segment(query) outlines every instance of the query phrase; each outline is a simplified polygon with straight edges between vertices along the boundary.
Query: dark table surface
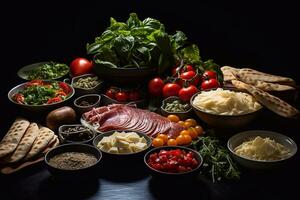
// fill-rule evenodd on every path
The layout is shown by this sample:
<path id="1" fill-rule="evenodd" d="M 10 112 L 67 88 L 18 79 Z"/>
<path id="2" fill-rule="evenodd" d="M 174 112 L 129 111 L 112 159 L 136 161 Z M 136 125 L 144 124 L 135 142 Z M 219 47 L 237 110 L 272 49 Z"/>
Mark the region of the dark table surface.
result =
<path id="1" fill-rule="evenodd" d="M 199 175 L 195 181 L 190 181 L 186 182 L 179 180 L 176 182 L 165 182 L 153 179 L 147 172 L 141 160 L 127 164 L 111 165 L 107 164 L 99 168 L 99 174 L 95 175 L 95 179 L 86 180 L 64 181 L 58 180 L 49 173 L 43 162 L 12 175 L 0 175 L 0 188 L 1 200 L 12 199 L 72 199 L 169 199 L 173 198 L 177 199 L 181 198 L 188 199 L 280 199 L 290 199 L 299 193 L 297 184 L 294 182 L 300 177 L 299 168 L 300 158 L 298 152 L 289 163 L 278 170 L 258 171 L 251 171 L 242 169 L 242 175 L 239 181 L 230 182 L 222 181 L 218 183 L 212 183 L 209 178 L 203 175 Z M 299 120 L 289 119 L 284 119 L 266 110 L 248 127 L 244 127 L 242 130 L 258 129 L 277 131 L 289 136 L 300 144 L 299 136 L 300 125 Z M 12 108 L 11 115 L 4 124 L 8 124 L 1 129 L 4 133 L 18 112 Z M 227 141 L 227 136 L 223 137 L 220 131 L 219 135 L 224 143 Z M 233 130 L 232 133 L 237 132 L 241 130 Z"/>

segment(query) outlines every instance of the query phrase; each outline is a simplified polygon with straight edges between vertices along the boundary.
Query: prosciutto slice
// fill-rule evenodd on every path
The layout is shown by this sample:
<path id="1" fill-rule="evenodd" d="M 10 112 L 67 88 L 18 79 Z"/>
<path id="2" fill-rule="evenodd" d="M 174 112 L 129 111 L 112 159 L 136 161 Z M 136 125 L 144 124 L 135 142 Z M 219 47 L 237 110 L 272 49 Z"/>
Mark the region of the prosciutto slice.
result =
<path id="1" fill-rule="evenodd" d="M 110 105 L 97 108 L 83 114 L 83 119 L 90 124 L 97 125 L 99 131 L 103 132 L 113 130 L 130 130 L 135 131 L 142 132 L 154 138 L 158 133 L 163 133 L 173 138 L 179 135 L 180 131 L 184 130 L 184 127 L 176 123 L 170 121 L 166 118 L 162 116 L 152 112 L 121 104 L 114 104 Z"/>

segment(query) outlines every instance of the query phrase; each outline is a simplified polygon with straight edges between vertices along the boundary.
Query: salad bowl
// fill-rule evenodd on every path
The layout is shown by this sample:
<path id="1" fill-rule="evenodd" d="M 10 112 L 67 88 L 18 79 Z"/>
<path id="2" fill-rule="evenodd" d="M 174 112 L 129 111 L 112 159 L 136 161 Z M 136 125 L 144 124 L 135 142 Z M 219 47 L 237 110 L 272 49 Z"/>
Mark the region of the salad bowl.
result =
<path id="1" fill-rule="evenodd" d="M 74 88 L 70 85 L 66 83 L 58 81 L 48 81 L 37 80 L 33 81 L 20 84 L 11 89 L 8 93 L 8 99 L 17 106 L 21 109 L 25 111 L 30 111 L 39 112 L 48 111 L 65 105 L 71 99 L 74 94 Z M 47 99 L 47 95 L 53 94 L 53 97 Z"/>

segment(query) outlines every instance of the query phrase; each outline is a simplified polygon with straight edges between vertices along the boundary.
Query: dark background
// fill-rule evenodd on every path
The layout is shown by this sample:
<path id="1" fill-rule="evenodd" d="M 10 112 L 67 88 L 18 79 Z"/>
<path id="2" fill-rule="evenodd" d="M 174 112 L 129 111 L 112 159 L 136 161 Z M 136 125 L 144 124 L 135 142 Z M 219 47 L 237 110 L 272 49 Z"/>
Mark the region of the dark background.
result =
<path id="1" fill-rule="evenodd" d="M 262 71 L 294 78 L 299 84 L 300 78 L 298 67 L 299 51 L 298 47 L 299 41 L 299 13 L 296 6 L 285 1 L 281 3 L 256 3 L 250 2 L 231 3 L 227 1 L 218 4 L 216 1 L 204 2 L 184 0 L 180 1 L 141 1 L 109 0 L 107 1 L 87 1 L 63 3 L 58 3 L 39 1 L 34 3 L 30 2 L 9 2 L 1 7 L 0 17 L 1 23 L 1 71 L 0 104 L 1 108 L 0 115 L 0 134 L 4 134 L 17 113 L 7 99 L 7 93 L 13 87 L 22 82 L 16 75 L 17 70 L 23 66 L 34 62 L 50 60 L 69 63 L 76 57 L 86 57 L 86 43 L 91 42 L 109 25 L 109 20 L 111 16 L 121 21 L 127 20 L 129 12 L 136 12 L 141 19 L 151 17 L 159 19 L 166 27 L 170 33 L 180 30 L 186 33 L 190 41 L 197 43 L 201 51 L 201 55 L 204 60 L 211 58 L 220 65 L 229 65 L 235 67 L 251 67 Z M 274 196 L 282 199 L 288 192 L 290 198 L 298 191 L 292 184 L 278 183 L 281 179 L 290 180 L 282 174 L 277 177 L 272 175 L 259 177 L 248 175 L 248 179 L 242 180 L 240 186 L 235 187 L 225 185 L 218 187 L 212 186 L 209 191 L 216 196 L 234 193 L 233 188 L 241 191 L 236 194 L 247 193 L 247 187 L 252 191 L 251 196 L 257 197 L 258 193 L 264 193 L 264 197 Z M 274 124 L 270 121 L 265 124 L 261 123 L 257 126 L 263 129 L 283 131 L 294 137 L 299 143 L 299 125 L 294 121 L 284 121 L 280 124 Z M 40 176 L 38 173 L 28 179 L 29 183 L 26 190 L 36 193 L 33 185 L 31 189 L 30 184 L 37 185 Z M 297 174 L 289 174 L 295 178 L 300 175 L 295 165 L 291 173 L 298 172 Z M 279 121 L 282 119 L 273 115 L 270 119 Z M 18 183 L 21 189 L 25 183 Z M 141 184 L 143 190 L 144 180 Z M 270 118 L 264 118 L 267 122 Z M 24 195 L 22 199 L 27 199 Z"/>
<path id="2" fill-rule="evenodd" d="M 142 20 L 147 17 L 157 18 L 165 24 L 168 31 L 172 33 L 179 29 L 185 32 L 190 40 L 199 45 L 203 59 L 213 58 L 219 65 L 230 65 L 236 67 L 252 67 L 267 72 L 292 77 L 299 83 L 300 76 L 297 72 L 299 53 L 298 47 L 299 41 L 299 32 L 297 27 L 299 23 L 299 15 L 296 4 L 285 3 L 259 3 L 247 2 L 231 3 L 227 1 L 220 3 L 213 1 L 207 2 L 186 0 L 177 2 L 173 1 L 141 1 L 109 0 L 107 1 L 91 1 L 67 2 L 39 1 L 35 2 L 27 1 L 14 2 L 10 1 L 1 7 L 1 70 L 1 96 L 0 103 L 2 112 L 9 112 L 9 105 L 6 97 L 8 90 L 22 81 L 16 77 L 17 70 L 23 66 L 34 62 L 51 60 L 69 63 L 75 58 L 81 56 L 86 57 L 86 43 L 91 42 L 109 25 L 109 19 L 112 15 L 118 20 L 126 20 L 130 12 L 136 12 Z M 0 118 L 0 126 L 6 117 L 2 114 Z"/>

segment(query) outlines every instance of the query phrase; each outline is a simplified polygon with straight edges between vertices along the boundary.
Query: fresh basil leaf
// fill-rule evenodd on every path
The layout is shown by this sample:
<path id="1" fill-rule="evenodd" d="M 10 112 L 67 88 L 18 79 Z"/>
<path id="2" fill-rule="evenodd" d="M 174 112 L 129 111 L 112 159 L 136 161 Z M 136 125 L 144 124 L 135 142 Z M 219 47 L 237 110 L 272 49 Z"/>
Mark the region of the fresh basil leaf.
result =
<path id="1" fill-rule="evenodd" d="M 111 16 L 110 21 L 110 27 L 107 28 L 107 29 L 112 31 L 119 30 L 129 30 L 129 28 L 127 24 L 123 22 L 118 22 L 113 18 Z"/>
<path id="2" fill-rule="evenodd" d="M 95 66 L 97 67 L 101 67 L 101 65 L 104 66 L 111 68 L 117 68 L 119 67 L 114 64 L 110 62 L 104 61 L 98 60 L 100 59 L 95 59 L 95 63 L 99 64 Z"/>
<path id="3" fill-rule="evenodd" d="M 147 18 L 143 20 L 142 24 L 146 27 L 151 28 L 155 30 L 160 30 L 164 31 L 165 30 L 164 25 L 157 20 L 152 18 Z"/>
<path id="4" fill-rule="evenodd" d="M 181 31 L 176 31 L 176 34 L 172 35 L 172 37 L 171 38 L 173 47 L 177 50 L 180 48 L 182 48 L 185 44 L 187 40 L 187 38 L 185 34 Z"/>
<path id="5" fill-rule="evenodd" d="M 201 60 L 200 53 L 200 51 L 197 45 L 193 44 L 179 50 L 179 52 L 181 59 L 183 59 L 186 63 L 191 64 L 199 64 Z"/>
<path id="6" fill-rule="evenodd" d="M 136 13 L 131 13 L 126 23 L 130 29 L 131 28 L 139 27 L 143 24 L 142 23 L 139 19 Z"/>

